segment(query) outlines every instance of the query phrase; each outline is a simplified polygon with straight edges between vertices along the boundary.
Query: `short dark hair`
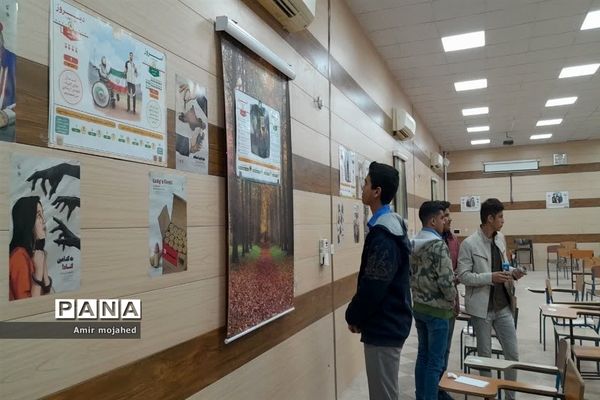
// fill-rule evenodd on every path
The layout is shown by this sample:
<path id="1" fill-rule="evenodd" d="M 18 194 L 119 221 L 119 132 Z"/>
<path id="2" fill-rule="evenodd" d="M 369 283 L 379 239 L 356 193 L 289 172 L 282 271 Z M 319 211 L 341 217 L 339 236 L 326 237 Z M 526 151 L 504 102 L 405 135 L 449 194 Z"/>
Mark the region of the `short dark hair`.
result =
<path id="1" fill-rule="evenodd" d="M 494 217 L 498 214 L 504 210 L 504 205 L 496 198 L 490 198 L 486 200 L 481 204 L 480 215 L 481 223 L 484 224 L 487 222 L 487 217 L 490 216 Z"/>
<path id="2" fill-rule="evenodd" d="M 381 197 L 380 197 L 382 204 L 389 204 L 395 196 L 399 185 L 399 174 L 397 170 L 387 164 L 378 163 L 374 161 L 369 166 L 369 173 L 372 189 L 379 187 L 381 188 Z"/>
<path id="3" fill-rule="evenodd" d="M 447 201 L 440 201 L 440 204 L 441 202 L 444 208 L 444 210 L 447 209 L 449 209 L 451 205 L 451 203 Z"/>
<path id="4" fill-rule="evenodd" d="M 428 220 L 436 215 L 441 212 L 443 213 L 447 207 L 445 207 L 444 202 L 440 201 L 426 201 L 420 206 L 419 211 L 419 218 L 423 226 L 426 226 Z"/>

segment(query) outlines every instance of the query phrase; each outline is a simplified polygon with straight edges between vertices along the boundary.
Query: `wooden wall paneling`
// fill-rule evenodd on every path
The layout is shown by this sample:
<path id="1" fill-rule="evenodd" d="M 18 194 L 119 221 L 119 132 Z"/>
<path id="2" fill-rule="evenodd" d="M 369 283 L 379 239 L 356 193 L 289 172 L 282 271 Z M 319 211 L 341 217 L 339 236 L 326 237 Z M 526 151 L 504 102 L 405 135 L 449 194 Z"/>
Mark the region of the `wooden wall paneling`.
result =
<path id="1" fill-rule="evenodd" d="M 330 159 L 329 148 L 329 141 L 328 136 L 314 130 L 293 118 L 291 118 L 291 125 L 292 150 L 294 154 L 310 160 L 324 166 L 329 166 Z M 294 164 L 294 169 L 296 169 L 296 164 Z"/>
<path id="2" fill-rule="evenodd" d="M 5 371 L 2 386 L 4 397 L 12 399 L 25 399 L 38 398 L 79 383 L 106 373 L 110 373 L 119 367 L 151 355 L 222 326 L 225 321 L 225 281 L 222 276 L 210 279 L 139 294 L 135 297 L 141 298 L 143 319 L 141 325 L 142 339 L 138 340 L 38 340 L 34 341 L 22 340 L 4 340 L 0 352 L 4 365 L 12 367 Z M 103 386 L 76 398 L 94 398 L 101 393 L 104 399 L 112 398 L 111 394 L 121 391 L 126 382 L 122 380 Z M 146 369 L 142 363 L 135 368 L 127 368 L 129 375 L 147 375 L 150 379 L 152 371 Z M 50 321 L 54 319 L 54 312 L 24 318 L 19 321 Z M 181 375 L 185 369 L 168 367 L 163 367 L 162 373 L 176 377 Z M 120 398 L 134 398 L 122 394 Z M 31 379 L 35 379 L 36 384 L 31 386 Z M 167 398 L 155 393 L 160 398 Z"/>
<path id="3" fill-rule="evenodd" d="M 325 195 L 295 190 L 294 191 L 294 223 L 297 225 L 321 225 L 325 222 L 329 222 L 331 217 L 331 212 L 329 196 Z"/>
<path id="4" fill-rule="evenodd" d="M 48 40 L 49 13 L 50 1 L 23 0 L 19 1 L 18 24 L 17 28 L 18 32 L 18 42 L 17 53 L 18 55 L 42 64 L 47 64 L 49 51 Z M 21 89 L 17 86 L 19 93 Z"/>
<path id="5" fill-rule="evenodd" d="M 360 154 L 369 159 L 391 164 L 392 159 L 391 154 L 391 150 L 384 147 L 379 143 L 376 135 L 370 135 L 363 133 L 337 115 L 333 113 L 331 119 L 332 141 L 332 164 L 336 162 L 334 166 L 339 168 L 339 161 L 338 157 L 340 144 L 348 149 Z"/>
<path id="6" fill-rule="evenodd" d="M 331 265 L 327 266 L 319 266 L 318 243 L 319 239 L 324 238 L 330 239 L 331 224 L 322 224 L 320 225 L 294 225 L 294 232 L 295 249 L 294 254 L 294 271 L 295 297 L 322 286 L 331 283 Z"/>
<path id="7" fill-rule="evenodd" d="M 333 171 L 326 165 L 315 162 L 301 156 L 293 155 L 293 180 L 294 188 L 298 190 L 326 195 L 330 195 L 332 192 L 332 183 L 331 183 Z"/>
<path id="8" fill-rule="evenodd" d="M 356 273 L 359 271 L 362 252 L 362 247 L 357 246 L 343 251 L 338 251 L 339 246 L 335 242 L 335 237 L 334 240 L 334 244 L 336 247 L 336 252 L 333 256 L 333 260 L 334 282 L 340 279 Z"/>
<path id="9" fill-rule="evenodd" d="M 328 110 L 325 106 L 320 111 L 316 106 L 312 97 L 297 86 L 296 86 L 292 80 L 289 86 L 290 92 L 290 114 L 292 118 L 300 122 L 310 128 L 328 137 L 329 135 L 329 115 Z"/>
<path id="10" fill-rule="evenodd" d="M 81 282 L 80 290 L 73 292 L 63 292 L 40 297 L 16 301 L 8 301 L 8 266 L 0 277 L 0 320 L 14 319 L 41 313 L 54 311 L 54 298 L 111 298 L 135 296 L 145 292 L 225 275 L 226 250 L 224 241 L 219 238 L 225 237 L 225 227 L 220 227 L 192 227 L 188 229 L 188 270 L 180 273 L 176 273 L 153 278 L 149 277 L 147 269 L 149 253 L 148 236 L 147 228 L 108 229 L 83 229 L 81 238 L 84 245 L 82 249 Z M 4 260 L 8 260 L 8 243 L 10 239 L 7 231 L 0 231 L 0 256 L 5 256 Z"/>
<path id="11" fill-rule="evenodd" d="M 336 360 L 336 377 L 338 394 L 338 398 L 345 398 L 344 393 L 354 380 L 361 370 L 363 370 L 365 365 L 364 356 L 364 347 L 360 340 L 360 334 L 353 334 L 348 330 L 348 326 L 345 320 L 345 313 L 348 302 L 335 310 L 334 314 L 335 322 Z"/>
<path id="12" fill-rule="evenodd" d="M 334 373 L 333 348 L 331 344 L 333 340 L 333 329 L 332 314 L 329 314 L 243 366 L 189 398 L 198 400 L 223 399 L 234 400 L 257 399 L 287 399 L 294 400 L 317 399 L 335 399 L 334 386 Z"/>

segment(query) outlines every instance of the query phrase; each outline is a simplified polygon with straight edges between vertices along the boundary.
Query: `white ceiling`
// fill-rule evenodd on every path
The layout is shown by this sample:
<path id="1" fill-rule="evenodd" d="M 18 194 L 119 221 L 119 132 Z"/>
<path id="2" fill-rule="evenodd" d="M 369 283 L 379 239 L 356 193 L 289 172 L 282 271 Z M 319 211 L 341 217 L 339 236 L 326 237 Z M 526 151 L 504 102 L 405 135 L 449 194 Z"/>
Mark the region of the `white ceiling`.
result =
<path id="1" fill-rule="evenodd" d="M 580 31 L 581 25 L 588 11 L 600 9 L 600 0 L 346 0 L 367 34 L 398 80 L 399 84 L 430 131 L 444 150 L 474 149 L 469 140 L 489 137 L 493 143 L 477 147 L 501 147 L 507 131 L 517 145 L 534 143 L 529 138 L 530 134 L 552 132 L 553 138 L 535 143 L 562 142 L 573 140 L 600 139 L 600 70 L 593 76 L 557 79 L 562 67 L 600 62 L 600 29 Z M 485 29 L 486 47 L 444 53 L 440 37 L 470 32 Z M 488 78 L 488 88 L 461 92 L 454 91 L 453 82 Z M 549 98 L 579 96 L 576 104 L 549 108 L 544 105 Z M 490 115 L 463 117 L 460 109 L 489 105 Z M 563 123 L 557 126 L 536 127 L 536 120 L 563 117 Z M 467 134 L 466 126 L 490 125 L 490 132 Z"/>

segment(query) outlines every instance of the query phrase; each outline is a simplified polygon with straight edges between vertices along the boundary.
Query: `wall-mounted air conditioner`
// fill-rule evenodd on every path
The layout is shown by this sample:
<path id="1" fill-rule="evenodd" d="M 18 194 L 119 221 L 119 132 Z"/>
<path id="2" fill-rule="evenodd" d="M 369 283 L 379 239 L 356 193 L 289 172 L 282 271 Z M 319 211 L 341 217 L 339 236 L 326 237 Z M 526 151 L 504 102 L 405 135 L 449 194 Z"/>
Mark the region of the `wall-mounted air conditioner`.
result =
<path id="1" fill-rule="evenodd" d="M 416 122 L 412 116 L 406 111 L 402 109 L 392 108 L 392 125 L 393 133 L 394 137 L 401 141 L 408 140 L 412 139 L 415 135 L 416 129 Z"/>
<path id="2" fill-rule="evenodd" d="M 525 171 L 539 170 L 539 160 L 516 160 L 512 161 L 508 161 L 486 162 L 483 163 L 483 172 L 492 173 L 522 172 Z"/>
<path id="3" fill-rule="evenodd" d="M 316 10 L 316 0 L 258 0 L 261 5 L 280 22 L 285 29 L 290 32 L 296 32 L 306 28 L 314 19 Z"/>
<path id="4" fill-rule="evenodd" d="M 431 153 L 430 160 L 430 166 L 433 170 L 437 171 L 441 171 L 443 168 L 444 163 L 444 159 L 442 155 L 438 153 Z"/>

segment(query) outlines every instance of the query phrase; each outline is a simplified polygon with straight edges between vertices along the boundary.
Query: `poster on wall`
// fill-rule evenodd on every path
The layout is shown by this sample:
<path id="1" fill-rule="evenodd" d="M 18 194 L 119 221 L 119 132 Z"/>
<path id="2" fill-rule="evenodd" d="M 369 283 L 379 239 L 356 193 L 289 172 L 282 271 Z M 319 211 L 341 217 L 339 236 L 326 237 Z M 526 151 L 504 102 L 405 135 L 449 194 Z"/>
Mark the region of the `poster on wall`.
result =
<path id="1" fill-rule="evenodd" d="M 479 212 L 481 207 L 480 200 L 480 196 L 464 196 L 460 198 L 461 210 L 461 212 Z"/>
<path id="2" fill-rule="evenodd" d="M 357 190 L 358 198 L 362 200 L 363 188 L 364 188 L 365 180 L 369 172 L 369 167 L 372 161 L 363 157 L 359 155 L 357 157 Z M 364 238 L 365 240 L 368 233 L 368 225 L 370 211 L 369 207 L 363 204 L 363 226 Z"/>
<path id="3" fill-rule="evenodd" d="M 349 197 L 354 197 L 356 194 L 356 171 L 355 167 L 356 158 L 355 153 L 345 148 L 344 146 L 340 145 L 339 148 L 339 160 L 340 182 L 340 196 Z"/>
<path id="4" fill-rule="evenodd" d="M 359 205 L 357 204 L 353 206 L 353 233 L 354 243 L 359 243 L 360 239 L 360 228 L 359 217 L 360 219 Z"/>
<path id="5" fill-rule="evenodd" d="M 546 192 L 546 208 L 569 208 L 570 204 L 569 199 L 569 191 L 556 191 L 554 192 Z"/>
<path id="6" fill-rule="evenodd" d="M 49 158 L 32 155 L 11 154 L 10 188 L 9 275 L 9 300 L 16 300 L 53 293 L 76 291 L 80 288 L 81 257 L 80 230 L 80 165 L 78 161 Z"/>
<path id="7" fill-rule="evenodd" d="M 337 235 L 336 234 L 337 240 L 337 244 L 340 245 L 344 236 L 344 205 L 342 202 L 338 202 L 337 207 L 336 231 Z"/>
<path id="8" fill-rule="evenodd" d="M 208 113 L 207 94 L 206 88 L 201 86 L 191 80 L 176 75 L 176 98 L 175 102 L 176 116 L 176 169 L 181 170 L 198 173 L 208 175 L 209 151 Z"/>
<path id="9" fill-rule="evenodd" d="M 235 93 L 236 137 L 236 161 L 237 175 L 242 178 L 250 179 L 265 183 L 278 184 L 280 180 L 281 166 L 280 112 L 271 107 L 241 91 L 236 88 Z"/>
<path id="10" fill-rule="evenodd" d="M 288 80 L 226 35 L 222 33 L 221 40 L 225 109 L 227 150 L 228 220 L 228 275 L 226 344 L 292 311 L 294 294 L 294 243 L 292 163 Z"/>
<path id="11" fill-rule="evenodd" d="M 148 274 L 153 277 L 187 270 L 187 256 L 188 252 L 187 233 L 187 222 L 186 177 L 177 175 L 149 172 L 149 261 Z"/>
<path id="12" fill-rule="evenodd" d="M 17 36 L 17 5 L 16 0 L 0 0 L 0 141 L 15 141 L 15 131 L 16 115 L 15 111 L 16 101 L 16 55 L 15 55 Z"/>
<path id="13" fill-rule="evenodd" d="M 61 0 L 53 0 L 51 12 L 50 57 L 50 75 L 49 146 L 165 166 L 167 162 L 166 109 L 165 97 L 166 91 L 166 59 L 164 53 L 138 40 L 122 29 L 111 25 Z"/>

